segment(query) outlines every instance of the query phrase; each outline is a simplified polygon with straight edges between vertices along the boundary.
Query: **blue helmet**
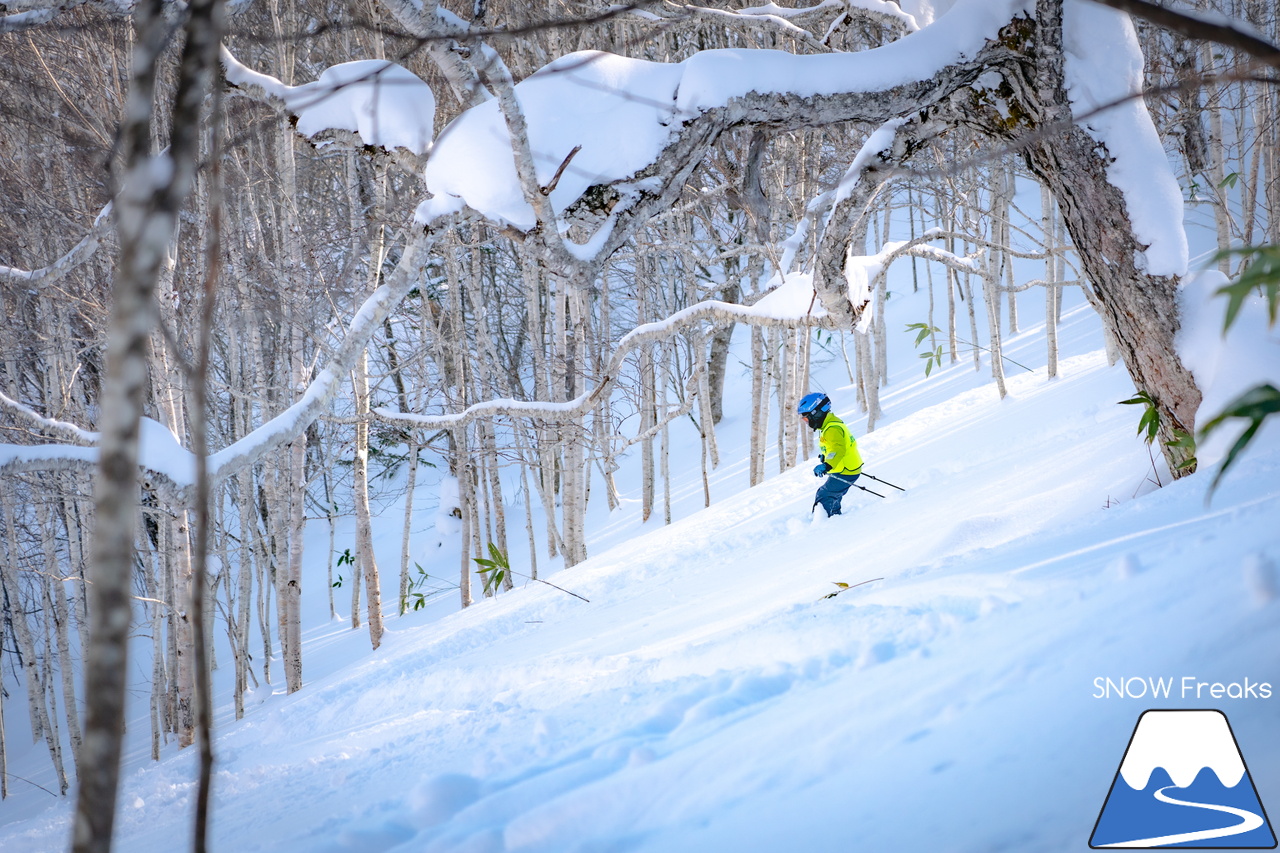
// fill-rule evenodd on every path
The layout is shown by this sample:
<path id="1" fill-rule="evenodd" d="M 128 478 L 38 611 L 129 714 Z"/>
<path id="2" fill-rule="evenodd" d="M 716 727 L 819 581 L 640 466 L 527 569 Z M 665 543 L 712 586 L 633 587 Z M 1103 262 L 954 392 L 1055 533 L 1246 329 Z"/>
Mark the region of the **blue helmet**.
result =
<path id="1" fill-rule="evenodd" d="M 797 411 L 800 415 L 820 414 L 824 415 L 831 410 L 831 404 L 829 398 L 825 395 L 819 392 L 814 392 L 806 395 L 800 400 Z"/>

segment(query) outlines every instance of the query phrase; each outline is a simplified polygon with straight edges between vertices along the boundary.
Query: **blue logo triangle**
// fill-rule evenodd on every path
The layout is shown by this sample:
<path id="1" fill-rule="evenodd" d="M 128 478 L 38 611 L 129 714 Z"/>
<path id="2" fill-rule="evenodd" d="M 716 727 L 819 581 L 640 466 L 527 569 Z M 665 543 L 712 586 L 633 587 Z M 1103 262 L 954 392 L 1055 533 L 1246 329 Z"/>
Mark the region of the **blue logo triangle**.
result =
<path id="1" fill-rule="evenodd" d="M 1144 849 L 1167 848 L 1217 849 L 1272 849 L 1278 844 L 1225 714 L 1216 710 L 1148 710 L 1140 716 L 1090 838 L 1091 849 Z"/>

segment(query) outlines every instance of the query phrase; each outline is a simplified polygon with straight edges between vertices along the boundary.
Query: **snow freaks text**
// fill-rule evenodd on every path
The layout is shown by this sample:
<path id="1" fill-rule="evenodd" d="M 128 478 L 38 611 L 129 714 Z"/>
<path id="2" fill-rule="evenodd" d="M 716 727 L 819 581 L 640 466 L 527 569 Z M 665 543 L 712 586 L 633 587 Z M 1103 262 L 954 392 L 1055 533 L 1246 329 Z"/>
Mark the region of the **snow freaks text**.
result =
<path id="1" fill-rule="evenodd" d="M 1152 699 L 1156 698 L 1192 700 L 1221 699 L 1268 699 L 1272 697 L 1273 690 L 1270 682 L 1259 682 L 1246 677 L 1239 681 L 1223 682 L 1202 680 L 1194 676 L 1170 677 L 1137 676 L 1116 678 L 1098 676 L 1093 681 L 1093 699 Z"/>

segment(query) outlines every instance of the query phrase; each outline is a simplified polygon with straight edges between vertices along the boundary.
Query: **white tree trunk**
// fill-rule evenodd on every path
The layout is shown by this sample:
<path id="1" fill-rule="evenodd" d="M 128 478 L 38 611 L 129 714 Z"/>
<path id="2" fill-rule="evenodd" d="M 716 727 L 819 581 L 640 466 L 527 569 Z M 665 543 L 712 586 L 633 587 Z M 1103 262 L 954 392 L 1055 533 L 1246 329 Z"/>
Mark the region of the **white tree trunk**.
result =
<path id="1" fill-rule="evenodd" d="M 765 480 L 765 465 L 769 412 L 769 401 L 770 397 L 768 385 L 766 348 L 767 338 L 765 331 L 758 327 L 752 327 L 751 334 L 752 364 L 752 419 L 750 449 L 750 485 L 754 487 Z"/>
<path id="2" fill-rule="evenodd" d="M 407 447 L 407 459 L 406 486 L 402 534 L 398 613 L 403 616 L 409 604 L 410 573 L 409 566 L 411 559 L 411 536 L 419 450 L 416 436 L 411 431 Z"/>
<path id="3" fill-rule="evenodd" d="M 1209 86 L 1206 90 L 1205 110 L 1208 114 L 1209 126 L 1208 150 L 1209 158 L 1209 178 L 1211 185 L 1207 190 L 1213 204 L 1218 250 L 1224 251 L 1230 248 L 1230 222 L 1231 216 L 1228 203 L 1229 189 L 1223 185 L 1226 176 L 1225 163 L 1225 142 L 1223 130 L 1222 109 L 1215 86 Z M 1215 65 L 1214 56 L 1215 47 L 1208 42 L 1201 44 L 1201 62 L 1204 73 L 1212 73 Z M 1225 275 L 1231 275 L 1231 260 L 1228 256 L 1218 260 L 1218 270 Z"/>
<path id="4" fill-rule="evenodd" d="M 369 398 L 367 354 L 362 354 L 353 373 L 353 387 L 355 395 L 357 423 L 353 470 L 353 487 L 356 515 L 356 559 L 364 576 L 370 638 L 374 650 L 379 647 L 383 631 L 379 574 L 373 547 L 368 489 L 368 458 Z"/>
<path id="5" fill-rule="evenodd" d="M 44 736 L 59 784 L 61 794 L 67 791 L 67 778 L 62 764 L 60 746 L 55 739 L 38 662 L 36 644 L 23 607 L 19 603 L 11 620 L 14 630 L 27 693 L 33 744 Z M 17 574 L 12 558 L 0 561 L 4 585 L 13 601 L 21 601 Z M 4 514 L 10 555 L 19 554 L 12 510 L 6 501 L 0 508 Z"/>
<path id="6" fill-rule="evenodd" d="M 1050 380 L 1058 376 L 1058 333 L 1057 324 L 1061 290 L 1058 276 L 1060 248 L 1055 241 L 1057 228 L 1055 211 L 1051 194 L 1046 186 L 1041 185 L 1041 198 L 1042 212 L 1041 221 L 1045 244 L 1045 324 L 1047 375 Z"/>
<path id="7" fill-rule="evenodd" d="M 4 691 L 0 691 L 0 801 L 8 798 L 7 747 L 4 714 Z M 0 646 L 3 646 L 5 636 L 3 624 L 0 624 Z"/>
<path id="8" fill-rule="evenodd" d="M 460 538 L 460 606 L 467 609 L 473 602 L 472 583 L 472 565 L 471 552 L 473 487 L 472 464 L 467 435 L 467 428 L 463 427 L 455 431 L 455 438 L 459 500 L 462 519 L 462 526 Z"/>
<path id="9" fill-rule="evenodd" d="M 71 740 L 73 763 L 78 764 L 82 739 L 74 682 L 73 663 L 69 638 L 70 609 L 67 604 L 66 590 L 56 546 L 53 523 L 45 503 L 37 502 L 36 507 L 37 523 L 41 529 L 42 548 L 45 561 L 45 582 L 46 594 L 53 606 L 53 620 L 57 638 L 56 644 L 58 665 L 68 732 Z"/>

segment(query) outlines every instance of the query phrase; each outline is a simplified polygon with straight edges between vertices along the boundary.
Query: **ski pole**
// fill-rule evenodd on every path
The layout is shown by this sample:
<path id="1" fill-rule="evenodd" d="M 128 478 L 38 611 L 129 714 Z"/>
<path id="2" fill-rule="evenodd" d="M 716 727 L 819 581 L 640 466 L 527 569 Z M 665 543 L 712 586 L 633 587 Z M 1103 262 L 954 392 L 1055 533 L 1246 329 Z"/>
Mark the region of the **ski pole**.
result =
<path id="1" fill-rule="evenodd" d="M 902 491 L 906 491 L 906 489 L 879 478 L 864 471 L 862 475 L 883 484 Z"/>
<path id="2" fill-rule="evenodd" d="M 840 481 L 848 484 L 863 491 L 878 497 L 884 498 L 885 496 L 865 487 L 852 482 L 842 475 L 831 473 L 829 476 Z M 854 475 L 855 480 L 860 475 Z"/>

